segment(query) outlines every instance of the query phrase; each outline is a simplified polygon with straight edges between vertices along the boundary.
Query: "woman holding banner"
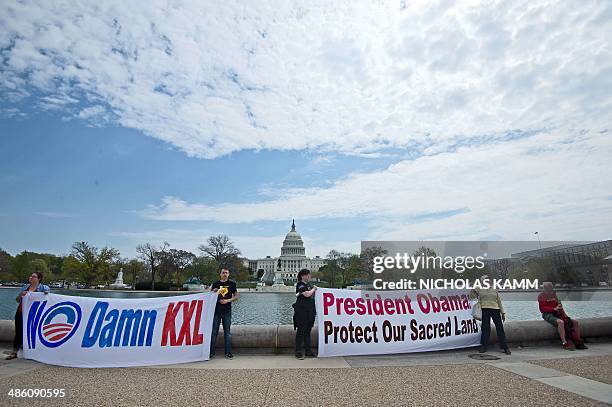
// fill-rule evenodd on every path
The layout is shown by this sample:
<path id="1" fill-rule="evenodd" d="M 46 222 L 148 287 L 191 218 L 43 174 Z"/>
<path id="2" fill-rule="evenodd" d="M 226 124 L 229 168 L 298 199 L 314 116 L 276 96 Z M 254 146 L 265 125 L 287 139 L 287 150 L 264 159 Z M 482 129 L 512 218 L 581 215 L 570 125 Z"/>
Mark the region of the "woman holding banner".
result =
<path id="1" fill-rule="evenodd" d="M 13 351 L 5 360 L 9 360 L 17 358 L 17 354 L 23 343 L 23 328 L 22 305 L 22 301 L 24 296 L 31 292 L 43 292 L 48 295 L 50 288 L 42 283 L 43 275 L 41 272 L 33 272 L 29 278 L 29 283 L 24 285 L 16 299 L 18 306 L 15 316 L 15 332 L 13 344 Z"/>
<path id="2" fill-rule="evenodd" d="M 295 340 L 295 357 L 300 360 L 304 359 L 302 352 L 302 343 L 303 343 L 306 357 L 315 357 L 312 351 L 311 344 L 311 331 L 314 324 L 316 312 L 314 297 L 317 287 L 309 285 L 310 275 L 309 269 L 302 269 L 297 273 L 296 296 L 297 298 L 295 304 L 293 304 L 294 312 L 293 320 L 294 324 L 294 329 L 297 329 Z"/>
<path id="3" fill-rule="evenodd" d="M 510 356 L 511 352 L 507 345 L 503 323 L 505 320 L 505 314 L 502 302 L 497 291 L 491 285 L 490 279 L 486 274 L 481 277 L 483 288 L 478 288 L 471 291 L 470 298 L 477 298 L 482 311 L 481 334 L 481 346 L 479 352 L 486 353 L 491 329 L 490 324 L 492 318 L 495 325 L 500 348 L 506 354 Z"/>

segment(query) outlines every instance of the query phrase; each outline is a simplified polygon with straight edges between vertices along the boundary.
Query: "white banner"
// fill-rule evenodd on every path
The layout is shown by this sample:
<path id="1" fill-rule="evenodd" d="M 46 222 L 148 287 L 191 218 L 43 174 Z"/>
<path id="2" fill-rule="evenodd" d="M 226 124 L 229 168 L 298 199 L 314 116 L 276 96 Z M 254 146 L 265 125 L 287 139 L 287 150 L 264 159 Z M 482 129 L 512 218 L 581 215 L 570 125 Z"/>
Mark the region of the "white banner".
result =
<path id="1" fill-rule="evenodd" d="M 480 344 L 480 327 L 471 314 L 471 306 L 466 290 L 404 291 L 375 291 L 343 290 L 319 288 L 316 292 L 316 307 L 318 323 L 318 351 L 320 357 L 336 356 L 402 353 L 442 350 L 475 346 Z"/>
<path id="2" fill-rule="evenodd" d="M 29 293 L 23 299 L 23 346 L 24 358 L 55 365 L 78 367 L 121 367 L 168 364 L 209 360 L 212 321 L 216 304 L 216 293 L 206 293 L 167 297 L 128 299 L 79 297 L 53 294 Z"/>

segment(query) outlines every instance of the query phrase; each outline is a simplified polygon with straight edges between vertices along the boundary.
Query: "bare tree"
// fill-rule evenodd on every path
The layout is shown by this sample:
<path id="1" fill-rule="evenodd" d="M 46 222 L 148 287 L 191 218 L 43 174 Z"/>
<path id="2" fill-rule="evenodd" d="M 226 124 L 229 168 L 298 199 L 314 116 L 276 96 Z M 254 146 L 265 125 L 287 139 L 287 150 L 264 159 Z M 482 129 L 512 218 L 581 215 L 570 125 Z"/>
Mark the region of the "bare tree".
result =
<path id="1" fill-rule="evenodd" d="M 367 275 L 370 282 L 374 280 L 374 273 L 373 269 L 374 265 L 374 258 L 386 255 L 387 251 L 379 246 L 374 247 L 369 247 L 363 250 L 360 255 L 361 265 L 361 271 Z"/>
<path id="2" fill-rule="evenodd" d="M 237 248 L 234 245 L 230 238 L 224 234 L 209 237 L 206 245 L 202 244 L 197 248 L 202 252 L 204 257 L 212 258 L 220 265 L 229 264 L 234 259 L 241 255 L 241 251 Z"/>
<path id="3" fill-rule="evenodd" d="M 136 250 L 140 257 L 148 267 L 151 274 L 151 290 L 155 290 L 155 278 L 156 272 L 161 262 L 164 257 L 170 246 L 168 242 L 165 242 L 158 248 L 149 243 L 142 244 L 137 246 Z"/>

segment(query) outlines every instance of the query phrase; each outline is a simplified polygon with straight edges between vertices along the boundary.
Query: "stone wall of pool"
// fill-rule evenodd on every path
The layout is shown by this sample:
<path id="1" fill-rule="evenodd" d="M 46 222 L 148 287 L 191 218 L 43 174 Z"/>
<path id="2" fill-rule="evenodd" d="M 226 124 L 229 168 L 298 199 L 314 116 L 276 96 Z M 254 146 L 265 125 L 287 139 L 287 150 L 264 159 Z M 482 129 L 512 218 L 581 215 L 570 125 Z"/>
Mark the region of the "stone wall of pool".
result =
<path id="1" fill-rule="evenodd" d="M 232 329 L 233 348 L 261 348 L 280 349 L 293 347 L 295 332 L 292 325 L 234 325 Z M 504 326 L 508 342 L 513 346 L 527 346 L 545 343 L 559 343 L 557 330 L 545 321 L 508 321 Z M 583 336 L 588 341 L 612 341 L 612 317 L 579 319 Z M 12 342 L 14 335 L 14 320 L 0 320 L 0 342 Z M 318 343 L 316 326 L 312 332 L 312 344 L 316 347 Z M 222 327 L 217 342 L 218 348 L 223 346 Z M 495 328 L 491 331 L 491 343 L 496 340 Z"/>

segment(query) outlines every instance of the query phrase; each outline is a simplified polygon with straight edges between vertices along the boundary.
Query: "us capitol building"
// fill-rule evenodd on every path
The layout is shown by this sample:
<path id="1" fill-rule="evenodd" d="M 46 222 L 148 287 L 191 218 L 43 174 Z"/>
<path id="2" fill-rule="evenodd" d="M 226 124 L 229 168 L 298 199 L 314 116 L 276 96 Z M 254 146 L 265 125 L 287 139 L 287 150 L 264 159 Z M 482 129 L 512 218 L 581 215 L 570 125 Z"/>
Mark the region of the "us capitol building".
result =
<path id="1" fill-rule="evenodd" d="M 292 285 L 297 281 L 297 274 L 301 269 L 306 268 L 313 272 L 317 272 L 324 264 L 324 260 L 318 256 L 312 258 L 306 257 L 304 244 L 301 235 L 296 231 L 295 222 L 293 219 L 291 229 L 286 235 L 281 248 L 281 253 L 280 257 L 273 258 L 269 256 L 263 259 L 249 260 L 249 268 L 256 277 L 261 270 L 263 270 L 261 281 L 267 283 L 281 284 L 288 283 Z"/>

